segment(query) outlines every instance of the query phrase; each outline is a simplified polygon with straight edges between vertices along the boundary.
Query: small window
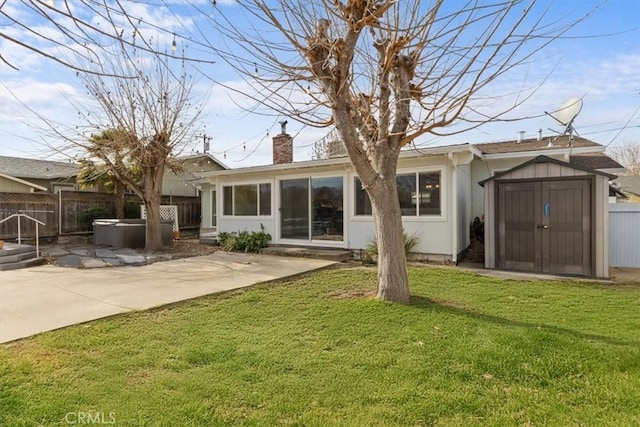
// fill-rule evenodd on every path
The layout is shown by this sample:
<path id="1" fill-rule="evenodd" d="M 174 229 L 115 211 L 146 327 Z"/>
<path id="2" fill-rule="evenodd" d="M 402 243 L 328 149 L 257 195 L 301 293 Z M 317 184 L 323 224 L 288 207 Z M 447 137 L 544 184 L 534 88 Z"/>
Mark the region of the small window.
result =
<path id="1" fill-rule="evenodd" d="M 364 215 L 368 216 L 372 216 L 372 208 L 369 196 L 363 188 L 360 179 L 356 177 L 354 180 L 355 194 L 355 215 L 360 216 Z"/>
<path id="2" fill-rule="evenodd" d="M 229 215 L 229 216 L 233 215 L 233 187 L 228 186 L 224 186 L 226 187 L 223 187 L 223 214 L 225 215 Z"/>
<path id="3" fill-rule="evenodd" d="M 399 201 L 402 216 L 415 216 L 417 207 L 416 198 L 416 173 L 410 174 L 397 175 L 396 180 Z"/>
<path id="4" fill-rule="evenodd" d="M 254 185 L 242 185 L 234 186 L 234 215 L 239 216 L 256 216 L 258 211 L 257 209 L 258 205 L 257 194 L 257 185 L 253 184 Z"/>
<path id="5" fill-rule="evenodd" d="M 271 184 L 268 183 L 259 185 L 260 191 L 260 198 L 259 202 L 260 210 L 259 214 L 262 216 L 271 216 Z"/>
<path id="6" fill-rule="evenodd" d="M 227 216 L 267 216 L 271 215 L 271 183 L 264 183 L 262 184 L 250 184 L 230 186 L 223 187 L 223 214 Z"/>
<path id="7" fill-rule="evenodd" d="M 431 172 L 427 173 L 419 173 L 419 185 L 420 193 L 419 212 L 421 216 L 430 215 L 441 215 L 440 178 L 440 172 Z"/>

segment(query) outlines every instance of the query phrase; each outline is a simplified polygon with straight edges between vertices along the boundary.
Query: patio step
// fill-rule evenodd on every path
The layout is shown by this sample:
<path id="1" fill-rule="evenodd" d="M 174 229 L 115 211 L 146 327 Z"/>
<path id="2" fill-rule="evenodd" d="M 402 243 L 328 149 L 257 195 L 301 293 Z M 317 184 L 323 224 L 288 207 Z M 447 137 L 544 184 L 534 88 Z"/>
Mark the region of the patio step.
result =
<path id="1" fill-rule="evenodd" d="M 30 250 L 27 252 L 16 253 L 5 255 L 0 253 L 0 265 L 5 264 L 19 262 L 25 260 L 31 259 L 36 257 L 36 253 L 35 250 Z"/>
<path id="2" fill-rule="evenodd" d="M 28 245 L 20 245 L 5 242 L 3 249 L 0 250 L 0 271 L 7 271 L 39 265 L 45 262 L 45 258 L 36 256 L 36 252 L 35 247 Z"/>
<path id="3" fill-rule="evenodd" d="M 213 246 L 217 246 L 218 244 L 218 242 L 217 237 L 213 237 L 203 236 L 199 238 L 199 243 L 205 245 Z"/>
<path id="4" fill-rule="evenodd" d="M 6 271 L 19 269 L 36 266 L 43 264 L 47 259 L 40 257 L 38 258 L 32 258 L 16 262 L 6 263 L 0 264 L 0 271 Z"/>
<path id="5" fill-rule="evenodd" d="M 330 249 L 305 248 L 303 247 L 290 247 L 271 246 L 259 250 L 261 254 L 269 255 L 298 257 L 320 259 L 338 262 L 346 262 L 352 258 L 351 252 L 346 250 Z"/>

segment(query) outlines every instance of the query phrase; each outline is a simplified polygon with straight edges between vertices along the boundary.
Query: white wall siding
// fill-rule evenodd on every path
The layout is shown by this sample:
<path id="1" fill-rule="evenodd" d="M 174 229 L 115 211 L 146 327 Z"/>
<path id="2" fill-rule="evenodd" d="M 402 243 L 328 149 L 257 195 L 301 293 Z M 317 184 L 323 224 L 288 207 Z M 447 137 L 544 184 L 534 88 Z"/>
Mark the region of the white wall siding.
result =
<path id="1" fill-rule="evenodd" d="M 472 220 L 471 213 L 471 193 L 472 189 L 471 172 L 471 165 L 458 165 L 455 170 L 456 176 L 456 184 L 457 190 L 454 197 L 457 197 L 457 245 L 456 252 L 460 253 L 470 245 L 470 225 Z"/>
<path id="2" fill-rule="evenodd" d="M 222 220 L 219 217 L 218 224 L 219 222 L 218 231 L 231 232 L 245 231 L 254 232 L 260 231 L 260 225 L 263 224 L 267 233 L 271 234 L 272 239 L 271 244 L 276 240 L 276 227 L 275 220 L 271 217 L 253 217 L 231 218 L 228 217 Z M 223 223 L 223 225 L 219 224 Z"/>
<path id="3" fill-rule="evenodd" d="M 609 205 L 609 262 L 612 267 L 640 267 L 640 204 L 622 203 L 618 203 Z"/>
<path id="4" fill-rule="evenodd" d="M 217 180 L 218 216 L 218 231 L 232 232 L 241 230 L 258 231 L 261 223 L 272 236 L 272 244 L 298 244 L 308 246 L 336 246 L 352 249 L 365 249 L 375 237 L 373 218 L 365 216 L 355 216 L 354 185 L 355 172 L 349 165 L 335 165 L 330 167 L 297 169 L 277 171 L 263 171 L 241 175 L 219 176 Z M 281 240 L 279 236 L 279 207 L 280 201 L 279 188 L 280 180 L 308 176 L 317 177 L 342 176 L 344 193 L 344 242 L 320 241 L 310 241 L 300 242 Z M 428 216 L 404 217 L 404 229 L 409 233 L 414 233 L 420 237 L 420 243 L 414 250 L 421 253 L 442 255 L 449 259 L 455 256 L 452 230 L 459 224 L 465 223 L 463 229 L 457 231 L 459 241 L 463 244 L 468 240 L 468 218 L 455 220 L 452 201 L 454 197 L 465 198 L 470 192 L 470 166 L 464 166 L 460 173 L 463 179 L 454 186 L 453 175 L 455 171 L 447 157 L 443 155 L 413 159 L 401 160 L 397 172 L 441 171 L 442 216 Z M 222 215 L 222 190 L 223 186 L 255 182 L 263 182 L 267 180 L 272 183 L 272 215 L 268 217 L 236 217 Z M 203 185 L 203 219 L 210 214 L 209 209 L 204 207 L 204 203 L 210 205 L 210 201 L 204 200 L 205 189 Z M 463 212 L 470 212 L 470 202 L 464 201 L 459 208 Z M 456 195 L 457 190 L 461 190 L 464 194 Z M 208 225 L 208 219 L 202 223 Z"/>

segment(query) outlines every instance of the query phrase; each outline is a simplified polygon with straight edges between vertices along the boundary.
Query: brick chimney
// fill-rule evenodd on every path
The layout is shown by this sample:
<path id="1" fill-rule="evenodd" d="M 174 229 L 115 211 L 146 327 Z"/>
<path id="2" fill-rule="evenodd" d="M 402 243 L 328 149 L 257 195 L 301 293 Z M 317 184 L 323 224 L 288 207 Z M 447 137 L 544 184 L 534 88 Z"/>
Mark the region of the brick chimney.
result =
<path id="1" fill-rule="evenodd" d="M 273 164 L 285 164 L 293 162 L 293 139 L 290 135 L 286 133 L 286 127 L 287 121 L 280 122 L 281 126 L 281 133 L 273 137 Z"/>

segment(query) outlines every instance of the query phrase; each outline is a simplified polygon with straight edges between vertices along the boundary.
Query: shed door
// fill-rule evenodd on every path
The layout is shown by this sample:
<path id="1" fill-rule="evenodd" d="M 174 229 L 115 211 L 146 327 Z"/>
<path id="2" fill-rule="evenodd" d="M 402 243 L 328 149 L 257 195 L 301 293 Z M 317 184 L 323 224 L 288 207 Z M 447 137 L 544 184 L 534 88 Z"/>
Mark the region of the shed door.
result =
<path id="1" fill-rule="evenodd" d="M 591 204 L 589 179 L 516 182 L 498 183 L 498 267 L 504 269 L 558 274 L 591 275 Z"/>

